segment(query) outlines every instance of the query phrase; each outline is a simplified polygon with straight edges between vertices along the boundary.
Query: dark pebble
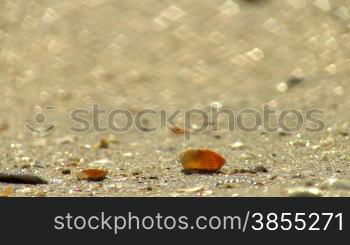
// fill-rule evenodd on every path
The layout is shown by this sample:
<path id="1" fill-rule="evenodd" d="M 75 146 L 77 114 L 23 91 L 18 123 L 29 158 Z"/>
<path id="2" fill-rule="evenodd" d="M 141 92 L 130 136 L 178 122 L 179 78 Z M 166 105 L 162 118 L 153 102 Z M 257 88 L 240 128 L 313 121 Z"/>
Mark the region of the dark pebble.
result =
<path id="1" fill-rule="evenodd" d="M 160 179 L 156 176 L 150 176 L 149 179 L 156 180 Z"/>
<path id="2" fill-rule="evenodd" d="M 256 166 L 254 169 L 254 171 L 264 173 L 268 173 L 269 172 L 267 168 L 263 166 L 259 165 L 261 166 Z"/>
<path id="3" fill-rule="evenodd" d="M 304 81 L 304 78 L 300 78 L 292 76 L 292 77 L 287 80 L 288 87 L 291 87 L 289 88 L 296 86 L 300 84 Z"/>
<path id="4" fill-rule="evenodd" d="M 41 184 L 47 184 L 48 182 L 44 179 L 38 176 L 24 173 L 22 172 L 0 172 L 0 182 L 6 183 L 21 184 L 34 184 L 32 185 Z"/>
<path id="5" fill-rule="evenodd" d="M 65 175 L 71 174 L 71 170 L 69 169 L 64 169 L 60 172 Z"/>

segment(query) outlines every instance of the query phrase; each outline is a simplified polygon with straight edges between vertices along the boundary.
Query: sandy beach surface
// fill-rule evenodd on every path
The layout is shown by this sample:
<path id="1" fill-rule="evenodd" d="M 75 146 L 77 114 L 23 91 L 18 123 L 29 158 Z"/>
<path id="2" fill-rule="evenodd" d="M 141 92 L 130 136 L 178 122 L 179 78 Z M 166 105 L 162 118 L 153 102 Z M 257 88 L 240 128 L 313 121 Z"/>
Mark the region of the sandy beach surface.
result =
<path id="1" fill-rule="evenodd" d="M 0 0 L 0 173 L 19 172 L 42 177 L 48 183 L 39 185 L 5 183 L 0 179 L 0 196 L 173 196 L 230 196 L 350 196 L 350 149 L 349 140 L 350 96 L 350 2 L 345 0 L 288 0 L 284 1 L 212 0 L 146 0 L 78 0 L 24 1 Z M 316 125 L 304 119 L 301 129 L 291 133 L 281 131 L 267 132 L 262 126 L 251 132 L 236 128 L 230 130 L 225 115 L 217 119 L 218 130 L 213 130 L 211 121 L 208 128 L 200 133 L 191 133 L 190 139 L 161 125 L 159 114 L 146 114 L 141 121 L 144 129 L 139 130 L 134 124 L 128 132 L 118 133 L 108 124 L 108 113 L 118 109 L 128 110 L 134 118 L 138 111 L 147 109 L 166 110 L 169 114 L 178 109 L 182 111 L 194 109 L 210 112 L 213 107 L 238 114 L 243 109 L 263 110 L 264 104 L 280 113 L 287 109 L 294 109 L 304 114 L 309 110 L 319 110 L 323 112 L 315 117 L 325 126 L 317 132 L 310 132 L 304 127 Z M 226 164 L 216 173 L 184 173 L 178 154 L 189 147 L 212 149 L 226 158 Z M 78 180 L 77 173 L 86 168 L 108 169 L 108 174 L 103 181 Z M 71 118 L 71 112 L 80 109 L 89 111 L 83 118 L 89 123 L 90 129 L 79 133 L 70 128 L 83 126 Z M 105 111 L 95 123 L 91 112 L 94 104 Z M 190 132 L 200 128 L 203 122 L 198 116 L 193 116 Z M 181 128 L 186 120 L 181 112 L 175 121 Z M 293 125 L 296 117 L 286 117 L 286 125 Z M 247 116 L 245 123 L 254 125 L 254 118 Z M 97 124 L 108 129 L 104 130 L 95 129 Z M 156 127 L 155 132 L 148 132 L 150 127 Z M 272 125 L 276 124 L 276 118 L 272 116 Z M 113 123 L 122 126 L 122 120 Z M 101 146 L 101 140 L 107 144 Z"/>

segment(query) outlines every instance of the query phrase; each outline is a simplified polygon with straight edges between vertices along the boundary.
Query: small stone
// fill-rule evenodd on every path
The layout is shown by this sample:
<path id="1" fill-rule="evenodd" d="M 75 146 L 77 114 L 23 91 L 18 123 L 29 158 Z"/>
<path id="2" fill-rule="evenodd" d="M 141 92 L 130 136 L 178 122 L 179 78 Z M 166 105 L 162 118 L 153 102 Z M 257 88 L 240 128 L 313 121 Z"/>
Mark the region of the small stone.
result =
<path id="1" fill-rule="evenodd" d="M 254 168 L 255 173 L 256 172 L 267 173 L 269 172 L 267 168 L 261 165 L 257 166 Z"/>
<path id="2" fill-rule="evenodd" d="M 134 176 L 138 176 L 142 173 L 139 171 L 135 171 L 131 173 L 133 177 Z"/>
<path id="3" fill-rule="evenodd" d="M 181 162 L 184 169 L 185 170 L 190 171 L 195 170 L 193 171 L 214 172 L 215 172 L 219 170 L 226 162 L 225 158 L 213 151 L 208 149 L 189 149 L 182 152 L 181 152 L 179 157 Z"/>
<path id="4" fill-rule="evenodd" d="M 6 122 L 0 122 L 0 133 L 7 131 L 10 127 L 9 126 Z"/>
<path id="5" fill-rule="evenodd" d="M 252 169 L 235 169 L 230 173 L 233 174 L 247 174 L 245 173 L 252 174 L 256 174 L 260 172 L 262 173 L 266 173 L 268 172 L 267 168 L 263 167 L 265 166 L 259 165 Z"/>
<path id="6" fill-rule="evenodd" d="M 0 172 L 0 182 L 6 183 L 21 184 L 34 184 L 32 185 L 41 184 L 47 184 L 48 182 L 44 179 L 41 177 L 20 171 L 13 171 L 11 172 Z"/>
<path id="7" fill-rule="evenodd" d="M 230 145 L 230 148 L 233 150 L 238 150 L 247 149 L 248 147 L 241 142 L 239 141 L 236 142 Z"/>
<path id="8" fill-rule="evenodd" d="M 71 174 L 71 170 L 69 169 L 64 169 L 60 172 L 65 175 Z"/>
<path id="9" fill-rule="evenodd" d="M 328 161 L 329 159 L 329 153 L 327 152 L 323 152 L 321 156 L 321 160 L 324 161 Z"/>
<path id="10" fill-rule="evenodd" d="M 235 174 L 256 174 L 256 171 L 248 169 L 234 169 L 230 174 L 234 175 Z"/>
<path id="11" fill-rule="evenodd" d="M 281 136 L 288 136 L 292 134 L 288 132 L 287 132 L 280 128 L 278 128 L 277 133 Z"/>
<path id="12" fill-rule="evenodd" d="M 335 178 L 331 178 L 326 180 L 320 185 L 320 188 L 325 189 L 343 190 L 350 190 L 350 179 L 343 179 Z"/>
<path id="13" fill-rule="evenodd" d="M 89 168 L 91 169 L 84 169 L 78 172 L 77 173 L 77 178 L 80 180 L 97 181 L 101 181 L 105 179 L 108 173 L 108 171 L 101 169 L 95 169 Z"/>
<path id="14" fill-rule="evenodd" d="M 297 187 L 288 190 L 288 196 L 291 197 L 322 197 L 322 192 L 318 188 L 312 187 Z"/>
<path id="15" fill-rule="evenodd" d="M 290 77 L 287 81 L 287 83 L 288 89 L 296 86 L 302 83 L 304 79 L 303 77 L 291 76 L 293 77 Z"/>
<path id="16" fill-rule="evenodd" d="M 149 179 L 154 180 L 158 180 L 160 179 L 156 176 L 150 176 Z"/>
<path id="17" fill-rule="evenodd" d="M 171 127 L 170 130 L 175 134 L 184 134 L 185 133 L 185 129 L 175 126 L 173 127 Z"/>
<path id="18" fill-rule="evenodd" d="M 99 143 L 93 146 L 96 148 L 105 149 L 109 148 L 109 141 L 108 141 L 105 139 L 101 139 Z"/>

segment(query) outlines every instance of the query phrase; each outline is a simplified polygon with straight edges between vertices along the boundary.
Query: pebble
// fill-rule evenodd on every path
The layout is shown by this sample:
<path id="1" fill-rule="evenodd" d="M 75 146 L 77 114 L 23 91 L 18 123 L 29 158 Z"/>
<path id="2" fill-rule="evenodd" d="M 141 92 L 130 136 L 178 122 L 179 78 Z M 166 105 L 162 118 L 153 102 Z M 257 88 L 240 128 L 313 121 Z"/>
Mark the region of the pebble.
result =
<path id="1" fill-rule="evenodd" d="M 292 188 L 288 190 L 288 196 L 291 197 L 322 197 L 322 193 L 320 189 L 313 187 L 295 187 L 297 188 Z"/>
<path id="2" fill-rule="evenodd" d="M 350 179 L 343 179 L 335 178 L 331 178 L 326 180 L 322 183 L 321 182 L 320 188 L 325 189 L 343 190 L 350 190 Z"/>
<path id="3" fill-rule="evenodd" d="M 260 172 L 261 173 L 268 173 L 268 169 L 261 165 L 259 165 L 252 169 L 235 169 L 230 173 L 232 174 L 236 174 L 240 173 L 243 174 L 247 173 L 252 174 L 256 174 Z"/>
<path id="4" fill-rule="evenodd" d="M 69 169 L 64 169 L 60 172 L 65 175 L 71 174 L 71 170 Z"/>
<path id="5" fill-rule="evenodd" d="M 185 129 L 175 126 L 173 127 L 171 127 L 170 130 L 175 134 L 184 134 L 185 133 Z"/>
<path id="6" fill-rule="evenodd" d="M 8 124 L 4 122 L 0 122 L 0 133 L 1 133 L 6 131 L 10 128 Z"/>
<path id="7" fill-rule="evenodd" d="M 101 139 L 99 143 L 93 146 L 96 148 L 105 149 L 109 148 L 109 141 L 108 141 L 105 139 Z"/>
<path id="8" fill-rule="evenodd" d="M 101 181 L 105 179 L 108 173 L 108 171 L 107 170 L 99 169 L 94 169 L 90 168 L 88 169 L 84 169 L 78 172 L 77 173 L 77 178 L 80 180 L 97 181 Z"/>
<path id="9" fill-rule="evenodd" d="M 230 145 L 230 148 L 233 150 L 238 150 L 247 149 L 248 147 L 241 142 L 239 141 L 236 142 Z"/>
<path id="10" fill-rule="evenodd" d="M 10 172 L 0 172 L 0 182 L 6 183 L 21 184 L 34 184 L 32 185 L 41 184 L 46 184 L 48 183 L 47 180 L 46 180 L 41 177 L 20 171 L 14 171 Z"/>
<path id="11" fill-rule="evenodd" d="M 181 151 L 179 158 L 184 170 L 190 171 L 192 170 L 196 171 L 211 172 L 215 172 L 219 170 L 226 162 L 225 158 L 220 155 L 217 153 L 209 149 L 188 149 L 182 152 Z"/>

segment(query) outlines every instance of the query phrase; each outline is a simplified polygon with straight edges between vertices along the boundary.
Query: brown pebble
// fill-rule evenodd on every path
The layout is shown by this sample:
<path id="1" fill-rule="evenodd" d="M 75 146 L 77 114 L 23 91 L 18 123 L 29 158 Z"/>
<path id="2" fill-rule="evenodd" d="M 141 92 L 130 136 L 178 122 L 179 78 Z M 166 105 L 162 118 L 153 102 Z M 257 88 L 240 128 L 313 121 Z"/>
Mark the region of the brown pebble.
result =
<path id="1" fill-rule="evenodd" d="M 170 126 L 171 131 L 175 134 L 184 134 L 185 133 L 185 129 L 175 126 L 171 127 Z"/>
<path id="2" fill-rule="evenodd" d="M 219 170 L 226 162 L 225 158 L 213 151 L 208 149 L 189 149 L 180 153 L 180 162 L 181 162 L 184 169 L 184 170 L 188 171 L 192 171 L 209 172 L 215 172 Z"/>
<path id="3" fill-rule="evenodd" d="M 10 127 L 9 126 L 7 123 L 0 123 L 0 133 L 7 131 Z"/>
<path id="4" fill-rule="evenodd" d="M 98 145 L 97 143 L 95 146 L 96 148 L 105 149 L 109 148 L 109 142 L 105 139 L 101 139 Z"/>
<path id="5" fill-rule="evenodd" d="M 78 179 L 80 180 L 97 181 L 101 181 L 105 179 L 107 174 L 108 174 L 108 171 L 101 169 L 84 169 L 80 171 L 77 174 Z"/>

